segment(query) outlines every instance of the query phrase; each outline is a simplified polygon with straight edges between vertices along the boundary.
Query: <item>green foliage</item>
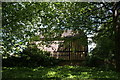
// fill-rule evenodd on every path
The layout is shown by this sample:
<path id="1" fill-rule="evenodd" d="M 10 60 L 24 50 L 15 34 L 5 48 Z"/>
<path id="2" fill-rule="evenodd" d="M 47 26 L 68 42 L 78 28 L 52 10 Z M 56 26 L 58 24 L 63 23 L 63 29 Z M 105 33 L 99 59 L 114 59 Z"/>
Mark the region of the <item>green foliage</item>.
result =
<path id="1" fill-rule="evenodd" d="M 103 37 L 98 40 L 97 41 L 97 45 L 95 49 L 93 51 L 93 55 L 99 56 L 100 57 L 104 59 L 106 58 L 110 58 L 111 57 L 109 56 L 114 57 L 115 51 L 115 42 L 111 40 L 112 39 L 105 37 Z"/>
<path id="2" fill-rule="evenodd" d="M 99 2 L 95 3 L 87 2 L 73 2 L 75 3 L 70 2 L 66 2 L 62 3 L 58 2 L 51 3 L 47 2 L 28 2 L 24 3 L 20 2 L 16 2 L 12 3 L 4 2 L 2 5 L 2 20 L 3 18 L 2 25 L 2 50 L 3 56 L 10 56 L 11 54 L 18 53 L 22 52 L 28 42 L 35 40 L 39 40 L 39 35 L 41 35 L 41 34 L 46 38 L 53 38 L 60 37 L 60 34 L 65 30 L 72 29 L 70 30 L 77 31 L 81 31 L 81 30 L 85 32 L 85 35 L 90 34 L 95 34 L 97 35 L 97 39 L 95 41 L 97 45 L 97 46 L 94 50 L 94 51 L 93 55 L 97 56 L 97 57 L 105 59 L 112 58 L 114 53 L 114 48 L 112 47 L 115 47 L 114 42 L 114 34 L 115 32 L 113 26 L 113 10 L 115 6 L 114 3 L 107 3 Z M 29 53 L 29 48 L 27 52 L 27 49 L 26 52 L 28 57 L 27 59 L 29 59 L 29 58 L 35 60 L 39 58 L 37 53 L 41 53 L 40 57 L 41 57 L 42 60 L 42 57 L 46 58 L 46 56 L 42 56 L 45 54 L 44 53 L 43 51 L 42 53 L 35 49 L 31 49 Z M 83 38 L 80 40 L 84 41 L 84 37 L 80 37 Z M 37 57 L 34 59 L 32 57 L 32 56 Z"/>
<path id="3" fill-rule="evenodd" d="M 99 29 L 100 31 L 96 34 L 95 35 L 93 38 L 93 42 L 97 43 L 96 44 L 96 46 L 89 54 L 91 55 L 89 56 L 88 57 L 87 63 L 91 66 L 99 66 L 100 68 L 100 65 L 106 67 L 106 68 L 110 67 L 108 68 L 112 67 L 112 68 L 114 67 L 115 69 L 115 61 L 114 63 L 115 57 L 115 31 L 113 30 L 113 26 L 110 24 L 106 25 L 104 24 L 103 23 Z M 111 17 L 110 20 L 111 22 Z"/>
<path id="4" fill-rule="evenodd" d="M 53 66 L 58 65 L 56 64 L 60 61 L 54 58 L 50 57 L 50 53 L 48 52 L 39 50 L 36 46 L 37 45 L 29 45 L 25 50 L 24 49 L 22 53 L 18 54 L 18 56 L 11 56 L 6 58 L 8 59 L 3 59 L 3 66 L 20 66 L 18 67 L 25 66 L 29 67 L 42 66 Z"/>
<path id="5" fill-rule="evenodd" d="M 38 49 L 36 44 L 29 44 L 26 49 L 25 48 L 21 54 L 22 55 L 27 55 L 31 57 L 33 56 L 37 56 L 36 57 L 40 55 L 42 56 L 42 55 L 46 56 L 50 56 L 50 53 L 46 51 L 41 51 L 43 50 Z"/>
<path id="6" fill-rule="evenodd" d="M 103 67 L 105 66 L 104 61 L 104 60 L 99 57 L 98 57 L 94 55 L 90 57 L 90 56 L 87 57 L 85 63 L 86 66 L 95 67 L 100 67 L 98 68 Z M 106 66 L 105 69 L 107 69 Z"/>
<path id="7" fill-rule="evenodd" d="M 91 3 L 76 3 L 66 2 L 62 3 L 54 2 L 56 3 L 38 2 L 33 3 L 35 2 L 30 3 L 28 2 L 24 3 L 18 2 L 9 2 L 11 3 L 4 2 L 2 5 L 2 16 L 3 20 L 2 24 L 2 28 L 3 34 L 2 32 L 3 50 L 3 54 L 12 54 L 16 52 L 16 53 L 20 51 L 19 49 L 17 50 L 15 45 L 18 44 L 19 48 L 22 48 L 21 45 L 25 45 L 31 40 L 35 40 L 35 38 L 31 38 L 41 34 L 44 35 L 45 38 L 50 38 L 59 37 L 63 30 L 71 29 L 76 31 L 76 30 L 78 31 L 84 28 L 85 29 L 88 27 L 83 27 L 83 26 L 88 26 L 88 25 L 84 23 L 83 18 L 86 18 L 85 16 L 82 16 L 88 7 L 89 7 L 89 11 L 90 10 L 95 7 L 95 4 L 93 8 L 93 4 L 91 7 Z M 88 16 L 87 19 L 88 20 L 89 20 Z M 18 43 L 21 42 L 22 44 Z M 84 25 L 82 26 L 80 25 Z M 90 27 L 90 24 L 89 25 Z M 38 38 L 37 39 L 38 41 Z"/>
<path id="8" fill-rule="evenodd" d="M 63 30 L 67 30 L 70 29 L 75 31 L 79 31 L 81 30 L 85 32 L 85 34 L 89 34 L 98 33 L 96 32 L 101 30 L 101 29 L 99 30 L 99 26 L 103 25 L 103 26 L 108 28 L 108 27 L 113 24 L 108 22 L 112 21 L 111 15 L 110 17 L 107 16 L 112 14 L 112 12 L 110 11 L 112 4 L 112 3 L 97 3 L 79 2 L 70 3 L 72 2 L 66 2 L 62 3 L 58 2 L 51 3 L 47 2 L 34 2 L 30 3 L 28 2 L 24 3 L 20 2 L 13 2 L 15 3 L 9 2 L 11 3 L 4 2 L 2 5 L 2 16 L 3 20 L 2 24 L 3 38 L 3 50 L 4 54 L 10 54 L 16 52 L 18 52 L 19 50 L 17 51 L 16 48 L 15 44 L 19 44 L 20 48 L 23 43 L 23 45 L 27 45 L 25 43 L 31 40 L 35 40 L 35 38 L 38 40 L 35 36 L 37 36 L 41 34 L 44 35 L 45 38 L 52 38 L 59 37 Z M 104 4 L 107 6 L 105 7 L 104 8 Z M 21 44 L 18 42 L 22 42 L 22 44 Z M 15 50 L 12 49 L 15 48 Z M 103 23 L 106 22 L 105 24 Z"/>
<path id="9" fill-rule="evenodd" d="M 32 24 L 28 21 L 33 20 L 31 19 L 35 16 L 33 15 L 32 14 L 32 10 L 28 10 L 28 5 L 30 5 L 30 3 L 27 4 L 10 2 L 11 3 L 3 2 L 2 5 L 2 51 L 4 52 L 2 52 L 4 56 L 9 55 L 20 52 L 26 47 L 22 47 L 26 45 L 29 40 L 30 36 L 33 35 L 32 26 Z M 25 14 L 23 13 L 26 12 Z"/>
<path id="10" fill-rule="evenodd" d="M 102 80 L 100 79 L 109 80 L 118 80 L 120 76 L 119 77 L 119 73 L 113 72 L 115 71 L 100 69 L 101 68 L 89 67 L 71 66 L 57 66 L 55 67 L 38 67 L 32 68 L 22 67 L 24 68 L 16 67 L 3 67 L 3 79 L 7 79 L 9 78 L 10 80 L 25 79 L 30 79 L 35 80 L 33 79 L 37 80 L 35 79 L 47 80 L 51 79 L 52 80 L 72 80 L 70 79 L 77 80 Z"/>
<path id="11" fill-rule="evenodd" d="M 112 68 L 110 69 L 115 69 L 115 42 L 113 37 L 112 39 L 113 36 L 110 37 L 109 34 L 111 33 L 107 34 L 109 35 L 105 34 L 101 36 L 100 37 L 98 33 L 98 35 L 94 37 L 94 41 L 96 42 L 96 47 L 88 54 L 91 54 L 87 56 L 86 63 L 87 66 L 102 67 L 107 68 L 105 69 Z"/>

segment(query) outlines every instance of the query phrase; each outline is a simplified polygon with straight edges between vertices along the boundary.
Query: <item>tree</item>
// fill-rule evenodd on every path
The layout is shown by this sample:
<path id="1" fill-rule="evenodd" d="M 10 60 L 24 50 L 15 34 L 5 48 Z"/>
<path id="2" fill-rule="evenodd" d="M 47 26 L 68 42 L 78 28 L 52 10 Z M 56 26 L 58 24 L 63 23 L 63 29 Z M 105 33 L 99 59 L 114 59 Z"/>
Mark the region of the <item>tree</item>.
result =
<path id="1" fill-rule="evenodd" d="M 34 19 L 36 18 L 36 14 L 35 16 L 33 9 L 34 10 L 32 3 L 17 3 L 13 2 L 12 4 L 12 2 L 8 3 L 9 2 L 3 2 L 2 5 L 2 40 L 3 44 L 2 42 L 3 46 L 2 47 L 3 51 L 3 55 L 8 55 L 22 51 L 23 47 L 24 49 L 25 47 L 24 45 L 28 44 L 26 43 L 29 42 L 30 37 L 35 34 L 36 27 L 34 27 Z"/>
<path id="2" fill-rule="evenodd" d="M 32 41 L 35 37 L 33 36 L 39 36 L 40 34 L 44 35 L 45 38 L 49 38 L 50 37 L 55 38 L 59 37 L 63 30 L 67 29 L 71 29 L 75 31 L 82 30 L 84 31 L 86 35 L 89 34 L 95 34 L 95 35 L 99 34 L 98 38 L 102 38 L 101 37 L 106 35 L 110 37 L 116 35 L 115 41 L 116 43 L 116 55 L 115 53 L 116 59 L 116 67 L 118 70 L 119 64 L 120 66 L 119 61 L 120 53 L 119 49 L 120 47 L 118 43 L 119 43 L 120 39 L 118 35 L 119 35 L 119 14 L 116 13 L 119 13 L 119 3 L 115 3 L 111 2 L 109 3 L 99 2 L 95 3 L 87 2 L 80 3 L 82 2 L 73 2 L 75 3 L 67 2 L 62 3 L 58 2 L 52 3 L 44 2 L 38 3 L 40 2 L 33 2 L 31 3 L 3 3 L 3 15 L 3 29 L 2 27 L 3 33 L 3 44 L 5 49 L 8 49 L 6 50 L 8 53 L 8 50 L 12 50 L 16 43 L 18 43 L 20 46 L 21 41 L 23 42 L 27 42 L 29 39 L 30 41 L 29 36 Z M 27 37 L 29 38 L 27 40 L 26 36 Z M 116 28 L 117 26 L 118 28 L 118 29 Z"/>
<path id="3" fill-rule="evenodd" d="M 116 61 L 116 67 L 117 71 L 119 71 L 120 73 L 120 20 L 119 22 L 120 18 L 120 2 L 118 2 L 114 4 L 113 13 L 113 24 L 115 33 L 115 37 L 116 51 L 115 57 Z"/>
<path id="4" fill-rule="evenodd" d="M 85 3 L 84 4 L 80 3 L 48 3 L 44 2 L 42 3 L 3 3 L 2 8 L 3 8 L 2 11 L 3 12 L 2 16 L 3 20 L 2 25 L 3 37 L 2 35 L 3 42 L 3 46 L 4 54 L 8 54 L 12 53 L 16 51 L 18 52 L 19 51 L 22 44 L 24 45 L 24 44 L 30 40 L 31 40 L 30 38 L 34 39 L 35 38 L 31 38 L 36 35 L 36 36 L 40 34 L 44 35 L 45 38 L 51 37 L 55 37 L 60 36 L 64 29 L 78 29 L 82 28 L 78 26 L 79 24 L 75 22 L 80 20 L 76 20 L 80 17 L 79 9 L 80 10 L 78 6 L 85 6 L 89 4 Z"/>

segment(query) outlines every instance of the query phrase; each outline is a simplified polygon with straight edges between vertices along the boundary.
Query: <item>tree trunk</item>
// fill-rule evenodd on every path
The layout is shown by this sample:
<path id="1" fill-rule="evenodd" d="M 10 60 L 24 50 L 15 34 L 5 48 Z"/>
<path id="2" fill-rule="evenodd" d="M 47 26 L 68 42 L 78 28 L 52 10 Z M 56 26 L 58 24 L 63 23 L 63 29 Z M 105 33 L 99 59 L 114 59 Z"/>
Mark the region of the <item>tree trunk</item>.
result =
<path id="1" fill-rule="evenodd" d="M 116 65 L 116 69 L 119 73 L 120 71 L 120 20 L 119 22 L 120 18 L 120 2 L 119 2 L 115 3 L 115 5 L 113 11 L 113 24 L 115 31 L 115 44 L 116 48 L 115 57 Z"/>

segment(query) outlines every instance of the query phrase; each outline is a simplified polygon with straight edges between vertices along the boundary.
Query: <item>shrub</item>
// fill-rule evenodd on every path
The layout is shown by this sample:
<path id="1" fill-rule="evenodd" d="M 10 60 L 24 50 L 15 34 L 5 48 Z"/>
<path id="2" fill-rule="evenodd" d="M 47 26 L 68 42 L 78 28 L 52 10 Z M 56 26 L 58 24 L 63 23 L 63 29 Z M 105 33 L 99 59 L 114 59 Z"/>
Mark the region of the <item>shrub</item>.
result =
<path id="1" fill-rule="evenodd" d="M 8 59 L 3 59 L 3 66 L 25 66 L 29 67 L 44 66 L 53 66 L 58 64 L 59 60 L 56 59 L 52 57 L 50 57 L 50 53 L 48 52 L 39 50 L 36 45 L 30 45 L 24 50 L 23 50 L 22 54 L 21 52 L 19 57 L 12 56 L 7 58 Z"/>
<path id="2" fill-rule="evenodd" d="M 100 67 L 104 65 L 104 60 L 103 60 L 100 58 L 96 56 L 88 56 L 85 63 L 86 63 L 87 66 L 94 67 Z"/>

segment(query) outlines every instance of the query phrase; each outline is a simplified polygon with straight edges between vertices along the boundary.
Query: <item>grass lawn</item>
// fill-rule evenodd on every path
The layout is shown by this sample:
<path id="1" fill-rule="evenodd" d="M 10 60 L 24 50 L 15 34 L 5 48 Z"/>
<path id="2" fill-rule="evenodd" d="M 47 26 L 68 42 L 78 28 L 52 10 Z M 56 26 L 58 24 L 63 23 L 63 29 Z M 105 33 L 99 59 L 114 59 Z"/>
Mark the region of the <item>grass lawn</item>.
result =
<path id="1" fill-rule="evenodd" d="M 120 80 L 120 79 L 118 79 L 119 77 L 119 73 L 113 72 L 115 71 L 108 70 L 104 70 L 93 67 L 88 67 L 72 66 L 58 66 L 54 67 L 38 67 L 34 68 L 22 67 L 3 67 L 2 74 L 2 80 L 116 80 Z"/>

